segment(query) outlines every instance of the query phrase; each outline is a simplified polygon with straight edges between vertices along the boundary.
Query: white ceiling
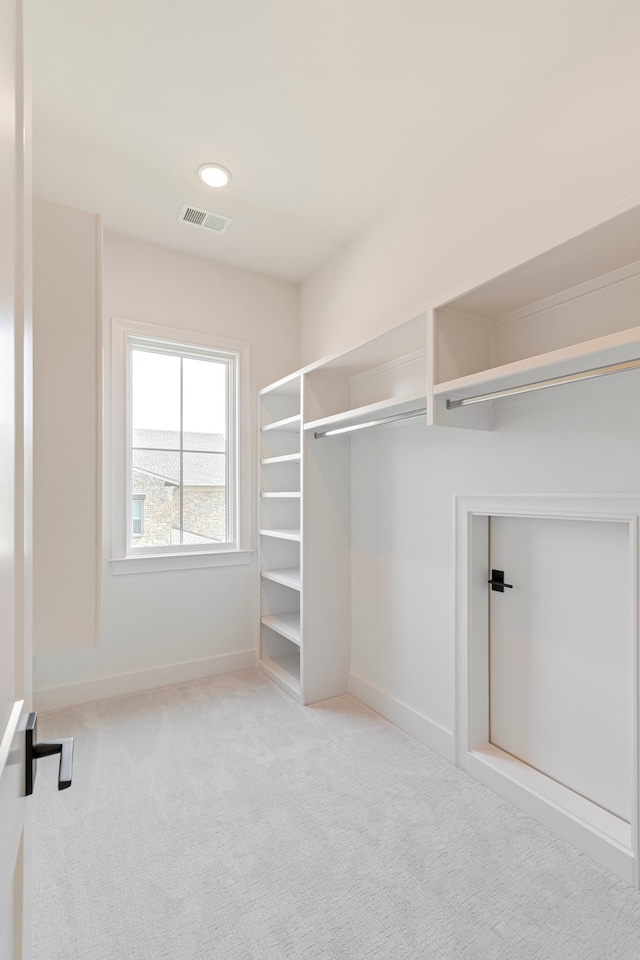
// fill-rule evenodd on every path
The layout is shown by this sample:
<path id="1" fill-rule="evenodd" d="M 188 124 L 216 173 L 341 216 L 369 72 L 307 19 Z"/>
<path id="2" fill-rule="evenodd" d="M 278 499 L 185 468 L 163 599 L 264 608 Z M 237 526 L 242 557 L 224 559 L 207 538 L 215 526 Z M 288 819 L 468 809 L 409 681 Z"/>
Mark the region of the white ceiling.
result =
<path id="1" fill-rule="evenodd" d="M 108 229 L 288 279 L 299 281 L 451 154 L 624 5 L 624 0 L 294 0 L 33 0 L 34 191 L 39 196 L 103 214 Z M 175 220 L 184 202 L 235 218 L 224 236 L 211 235 Z M 205 161 L 218 161 L 233 171 L 232 184 L 220 191 L 207 188 L 196 179 L 196 168 Z"/>

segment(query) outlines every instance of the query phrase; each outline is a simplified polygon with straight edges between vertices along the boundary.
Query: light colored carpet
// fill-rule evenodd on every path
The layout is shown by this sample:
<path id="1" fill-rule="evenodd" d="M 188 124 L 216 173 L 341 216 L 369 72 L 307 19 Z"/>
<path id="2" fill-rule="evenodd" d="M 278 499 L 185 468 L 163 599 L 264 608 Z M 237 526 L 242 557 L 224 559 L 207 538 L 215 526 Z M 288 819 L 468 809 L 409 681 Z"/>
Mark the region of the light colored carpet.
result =
<path id="1" fill-rule="evenodd" d="M 255 670 L 41 715 L 39 737 L 76 736 L 74 786 L 63 794 L 55 791 L 55 759 L 40 762 L 34 798 L 34 960 L 424 960 L 637 960 L 640 956 L 640 895 L 546 830 L 348 696 L 311 708 L 300 708 Z"/>

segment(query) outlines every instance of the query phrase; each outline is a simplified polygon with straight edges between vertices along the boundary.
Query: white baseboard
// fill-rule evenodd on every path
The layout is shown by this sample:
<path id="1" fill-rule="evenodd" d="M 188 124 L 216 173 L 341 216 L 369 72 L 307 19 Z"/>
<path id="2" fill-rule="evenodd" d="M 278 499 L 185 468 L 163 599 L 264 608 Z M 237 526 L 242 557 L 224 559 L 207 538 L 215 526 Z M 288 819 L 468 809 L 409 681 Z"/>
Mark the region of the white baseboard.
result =
<path id="1" fill-rule="evenodd" d="M 35 710 L 44 712 L 98 700 L 105 699 L 206 677 L 235 672 L 256 667 L 257 663 L 257 650 L 249 650 L 236 653 L 220 655 L 187 662 L 171 664 L 159 667 L 36 690 L 33 695 Z"/>
<path id="2" fill-rule="evenodd" d="M 632 848 L 632 831 L 629 825 L 523 763 L 488 744 L 467 755 L 467 773 L 504 798 L 632 886 L 638 888 L 637 871 Z"/>
<path id="3" fill-rule="evenodd" d="M 351 672 L 349 676 L 349 692 L 383 717 L 451 762 L 455 762 L 455 742 L 453 733 L 404 703 L 398 700 Z"/>

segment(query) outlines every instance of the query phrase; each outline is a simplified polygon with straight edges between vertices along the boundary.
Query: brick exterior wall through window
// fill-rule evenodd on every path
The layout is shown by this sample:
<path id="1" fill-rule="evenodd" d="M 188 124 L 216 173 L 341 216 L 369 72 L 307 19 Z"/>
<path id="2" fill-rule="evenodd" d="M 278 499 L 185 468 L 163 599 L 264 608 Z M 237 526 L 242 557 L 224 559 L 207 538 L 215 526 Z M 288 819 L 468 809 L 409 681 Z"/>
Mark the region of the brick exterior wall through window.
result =
<path id="1" fill-rule="evenodd" d="M 132 497 L 142 499 L 143 534 L 132 536 L 132 547 L 152 546 L 168 546 L 180 543 L 180 500 L 179 487 L 174 483 L 133 468 Z M 224 542 L 226 538 L 226 499 L 224 487 L 185 487 L 183 497 L 184 542 Z"/>
<path id="2" fill-rule="evenodd" d="M 222 434 L 207 434 L 185 433 L 183 437 L 185 448 L 181 458 L 179 447 L 180 435 L 175 432 L 152 430 L 134 430 L 132 477 L 132 498 L 142 502 L 142 534 L 130 532 L 132 547 L 145 547 L 222 542 L 227 541 L 227 504 L 225 478 L 225 442 Z M 180 531 L 180 477 L 182 481 L 182 538 Z"/>
<path id="3" fill-rule="evenodd" d="M 202 537 L 218 542 L 224 542 L 226 538 L 226 506 L 225 487 L 185 487 L 183 495 L 183 528 L 185 533 Z M 172 510 L 173 523 L 174 529 L 180 529 L 180 502 L 179 489 L 175 488 L 173 493 Z"/>

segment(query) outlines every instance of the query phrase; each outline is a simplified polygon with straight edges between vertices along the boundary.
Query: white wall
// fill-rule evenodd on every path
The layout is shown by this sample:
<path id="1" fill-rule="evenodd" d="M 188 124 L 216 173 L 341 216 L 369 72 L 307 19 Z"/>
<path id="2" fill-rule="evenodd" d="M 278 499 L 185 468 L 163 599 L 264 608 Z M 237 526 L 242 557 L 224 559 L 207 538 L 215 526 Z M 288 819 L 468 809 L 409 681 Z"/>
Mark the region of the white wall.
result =
<path id="1" fill-rule="evenodd" d="M 100 559 L 97 548 L 100 538 L 99 488 L 101 455 L 99 437 L 101 383 L 99 358 L 101 303 L 102 225 L 100 216 L 35 198 L 33 205 L 33 380 L 34 384 L 33 609 L 33 637 L 35 654 L 96 645 L 100 632 Z"/>
<path id="2" fill-rule="evenodd" d="M 480 135 L 426 183 L 407 189 L 397 207 L 304 282 L 301 292 L 302 353 L 305 363 L 382 332 L 417 312 L 417 307 L 468 287 L 588 226 L 604 213 L 640 200 L 640 127 L 636 102 L 640 83 L 640 4 L 634 3 Z M 637 490 L 640 465 L 637 374 L 623 380 L 595 383 L 512 402 L 497 413 L 493 433 L 407 425 L 355 434 L 352 442 L 352 671 L 362 679 L 450 732 L 454 719 L 454 495 L 484 492 L 601 492 Z"/>
<path id="3" fill-rule="evenodd" d="M 208 674 L 218 669 L 234 669 L 252 662 L 257 642 L 258 605 L 255 557 L 249 565 L 184 571 L 112 576 L 109 564 L 109 539 L 106 535 L 103 562 L 103 637 L 98 647 L 36 657 L 35 666 L 36 702 L 41 709 Z M 161 324 L 248 341 L 252 344 L 252 434 L 256 429 L 257 389 L 299 366 L 298 293 L 294 285 L 228 266 L 109 234 L 104 239 L 104 322 L 107 326 L 112 316 Z M 110 531 L 110 479 L 107 460 L 104 479 L 105 514 L 104 531 Z M 252 501 L 255 505 L 255 460 L 251 468 Z M 255 550 L 255 516 L 252 537 Z"/>
<path id="4" fill-rule="evenodd" d="M 638 91 L 640 87 L 640 4 L 633 2 L 589 41 L 484 130 L 446 164 L 421 183 L 406 185 L 394 209 L 307 279 L 301 287 L 302 362 L 309 362 L 389 329 L 415 313 L 418 306 L 475 284 L 557 241 L 565 233 L 580 233 L 598 213 L 628 201 L 631 195 L 640 194 L 640 124 L 638 120 Z M 398 150 L 398 176 L 402 176 L 402 150 Z"/>

